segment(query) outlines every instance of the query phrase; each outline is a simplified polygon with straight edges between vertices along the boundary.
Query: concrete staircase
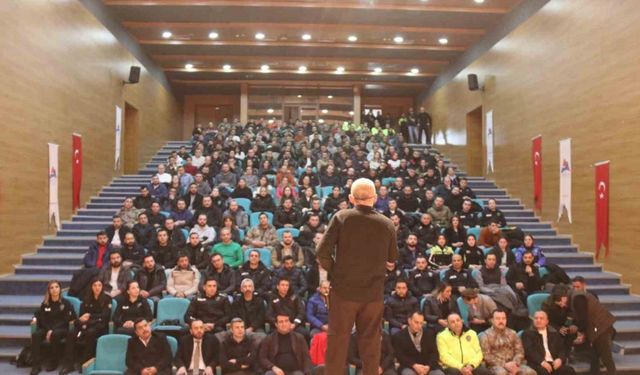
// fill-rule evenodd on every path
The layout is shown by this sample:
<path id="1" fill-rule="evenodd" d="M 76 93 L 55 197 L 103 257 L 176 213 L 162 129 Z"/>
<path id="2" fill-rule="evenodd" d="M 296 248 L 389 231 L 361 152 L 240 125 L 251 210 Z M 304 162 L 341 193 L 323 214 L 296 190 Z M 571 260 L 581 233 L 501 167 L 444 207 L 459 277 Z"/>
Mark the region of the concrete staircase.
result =
<path id="1" fill-rule="evenodd" d="M 68 287 L 73 272 L 81 267 L 81 260 L 88 247 L 95 239 L 95 234 L 109 225 L 112 217 L 121 207 L 125 197 L 138 195 L 138 186 L 148 183 L 158 164 L 165 162 L 171 152 L 190 142 L 169 142 L 135 175 L 124 175 L 116 178 L 97 195 L 90 200 L 86 207 L 79 209 L 70 221 L 63 221 L 61 230 L 52 236 L 45 236 L 42 244 L 37 248 L 35 253 L 25 254 L 22 258 L 22 263 L 15 266 L 15 274 L 0 277 L 0 361 L 6 361 L 18 354 L 21 348 L 30 341 L 30 324 L 34 311 L 38 308 L 42 301 L 47 282 L 53 279 L 59 280 L 63 287 Z"/>
<path id="2" fill-rule="evenodd" d="M 109 224 L 111 216 L 120 208 L 125 197 L 137 195 L 138 186 L 148 182 L 158 163 L 165 161 L 169 153 L 188 142 L 168 142 L 137 175 L 124 175 L 115 179 L 96 196 L 69 221 L 63 222 L 61 230 L 54 236 L 47 236 L 35 253 L 23 255 L 22 264 L 16 266 L 14 275 L 0 277 L 0 361 L 9 359 L 17 354 L 22 346 L 29 342 L 29 321 L 41 302 L 47 282 L 52 279 L 60 280 L 65 287 L 69 284 L 72 272 L 80 267 L 82 257 L 88 246 L 94 239 L 95 233 Z M 593 253 L 580 251 L 571 242 L 570 236 L 559 235 L 550 222 L 542 222 L 535 215 L 533 211 L 524 207 L 520 200 L 509 196 L 507 191 L 496 186 L 494 182 L 480 177 L 468 177 L 470 184 L 480 199 L 495 198 L 510 225 L 517 225 L 526 232 L 534 235 L 550 261 L 565 267 L 570 276 L 581 275 L 587 279 L 590 289 L 597 293 L 602 301 L 617 318 L 616 328 L 618 332 L 615 344 L 616 358 L 621 373 L 640 374 L 640 297 L 629 294 L 629 285 L 622 284 L 618 274 L 603 271 L 602 266 L 594 262 Z M 587 364 L 581 363 L 575 366 L 582 372 L 586 371 Z"/>

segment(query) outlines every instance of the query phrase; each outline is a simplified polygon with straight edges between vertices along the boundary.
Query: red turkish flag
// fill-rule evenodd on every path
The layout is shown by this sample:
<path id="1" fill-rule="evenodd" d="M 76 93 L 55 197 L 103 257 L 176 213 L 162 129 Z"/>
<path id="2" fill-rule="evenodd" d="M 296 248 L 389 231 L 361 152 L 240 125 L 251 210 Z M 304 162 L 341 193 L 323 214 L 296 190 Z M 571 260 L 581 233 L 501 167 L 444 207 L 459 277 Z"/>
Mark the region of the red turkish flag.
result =
<path id="1" fill-rule="evenodd" d="M 608 257 L 610 248 L 609 247 L 609 194 L 610 190 L 609 179 L 609 161 L 608 161 L 595 164 L 595 191 L 596 213 L 596 247 L 595 251 L 597 260 L 599 257 L 600 250 L 603 245 L 605 248 L 605 257 Z"/>
<path id="2" fill-rule="evenodd" d="M 533 170 L 534 192 L 534 201 L 536 210 L 541 211 L 542 209 L 542 159 L 541 155 L 542 149 L 542 138 L 540 135 L 532 139 L 532 162 Z"/>
<path id="3" fill-rule="evenodd" d="M 80 194 L 82 182 L 82 139 L 81 135 L 73 133 L 73 147 L 72 162 L 72 204 L 74 212 L 80 205 Z"/>

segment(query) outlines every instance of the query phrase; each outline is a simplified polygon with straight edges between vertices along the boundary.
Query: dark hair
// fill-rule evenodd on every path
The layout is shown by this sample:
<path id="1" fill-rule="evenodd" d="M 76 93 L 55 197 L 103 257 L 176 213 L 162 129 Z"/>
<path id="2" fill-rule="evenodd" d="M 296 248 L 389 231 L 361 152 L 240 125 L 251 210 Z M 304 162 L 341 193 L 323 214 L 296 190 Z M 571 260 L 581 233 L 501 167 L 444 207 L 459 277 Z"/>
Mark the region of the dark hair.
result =
<path id="1" fill-rule="evenodd" d="M 122 253 L 118 250 L 112 250 L 109 254 L 109 259 L 112 255 L 116 254 L 121 256 L 122 258 Z"/>
<path id="2" fill-rule="evenodd" d="M 507 312 L 504 309 L 500 308 L 496 308 L 491 312 L 491 316 L 492 320 L 494 318 L 496 313 L 504 313 L 506 317 L 507 316 L 508 316 Z"/>
<path id="3" fill-rule="evenodd" d="M 112 219 L 121 218 L 119 215 L 114 215 L 113 214 Z"/>
<path id="4" fill-rule="evenodd" d="M 397 279 L 394 285 L 395 286 L 396 286 L 401 283 L 403 283 L 408 286 L 408 282 L 407 280 L 403 278 L 398 278 L 400 279 Z"/>
<path id="5" fill-rule="evenodd" d="M 585 282 L 586 284 L 586 281 L 584 277 L 582 276 L 575 276 L 572 280 L 572 282 L 579 282 L 584 284 Z"/>
<path id="6" fill-rule="evenodd" d="M 143 258 L 143 262 L 149 257 L 154 258 L 154 262 L 155 260 L 155 259 L 152 253 L 148 253 L 144 255 Z"/>
<path id="7" fill-rule="evenodd" d="M 96 237 L 101 236 L 107 236 L 107 233 L 106 232 L 102 230 L 102 231 L 97 232 Z"/>

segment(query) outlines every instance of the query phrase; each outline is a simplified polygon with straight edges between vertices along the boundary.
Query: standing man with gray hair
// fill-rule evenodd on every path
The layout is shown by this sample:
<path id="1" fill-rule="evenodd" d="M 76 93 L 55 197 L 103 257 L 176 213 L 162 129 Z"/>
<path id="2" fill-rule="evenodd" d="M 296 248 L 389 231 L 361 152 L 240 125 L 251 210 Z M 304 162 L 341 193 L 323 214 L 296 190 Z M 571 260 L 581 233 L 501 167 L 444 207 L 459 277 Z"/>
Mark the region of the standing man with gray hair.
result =
<path id="1" fill-rule="evenodd" d="M 392 221 L 373 209 L 377 197 L 374 184 L 370 180 L 362 178 L 352 183 L 349 200 L 356 208 L 337 211 L 331 220 L 325 234 L 317 247 L 317 258 L 322 268 L 328 271 L 332 287 L 330 298 L 332 304 L 329 314 L 328 342 L 325 373 L 330 374 L 344 373 L 351 332 L 354 322 L 358 336 L 358 348 L 363 364 L 363 375 L 378 375 L 381 339 L 381 325 L 383 313 L 384 284 L 387 262 L 396 262 L 398 255 L 396 234 Z"/>

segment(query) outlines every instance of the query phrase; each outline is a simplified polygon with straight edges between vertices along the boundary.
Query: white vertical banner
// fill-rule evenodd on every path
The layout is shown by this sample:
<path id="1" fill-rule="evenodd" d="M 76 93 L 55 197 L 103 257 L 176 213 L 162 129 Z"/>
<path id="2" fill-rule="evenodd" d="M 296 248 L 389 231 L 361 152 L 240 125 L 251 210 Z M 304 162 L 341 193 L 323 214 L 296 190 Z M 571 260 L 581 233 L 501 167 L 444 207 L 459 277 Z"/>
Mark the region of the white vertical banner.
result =
<path id="1" fill-rule="evenodd" d="M 571 139 L 567 138 L 559 141 L 560 153 L 559 163 L 560 165 L 559 172 L 560 170 L 560 191 L 559 200 L 558 223 L 563 215 L 563 208 L 567 210 L 567 214 L 569 222 L 572 223 L 571 199 L 572 192 L 571 191 L 572 175 L 571 146 Z"/>
<path id="2" fill-rule="evenodd" d="M 493 110 L 486 112 L 486 122 L 485 120 L 486 127 L 485 136 L 486 152 L 487 168 L 487 172 L 494 172 L 494 140 L 493 133 L 494 135 L 493 124 Z"/>
<path id="3" fill-rule="evenodd" d="M 122 109 L 116 105 L 115 110 L 115 170 L 119 170 L 120 166 L 121 145 L 122 125 Z"/>
<path id="4" fill-rule="evenodd" d="M 48 143 L 49 155 L 49 166 L 48 170 L 49 188 L 49 224 L 53 222 L 59 231 L 61 228 L 59 211 L 58 188 L 58 152 L 59 146 L 56 144 Z"/>

